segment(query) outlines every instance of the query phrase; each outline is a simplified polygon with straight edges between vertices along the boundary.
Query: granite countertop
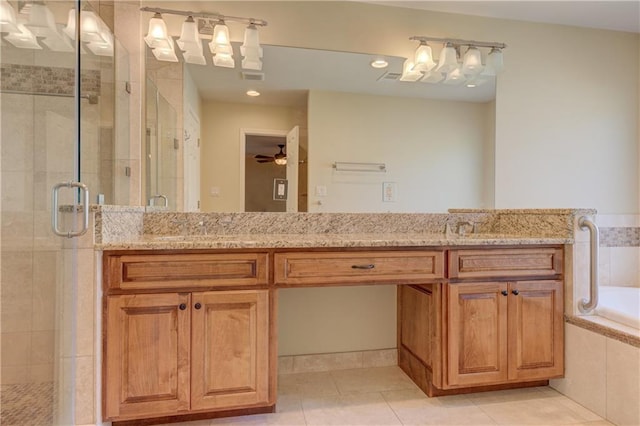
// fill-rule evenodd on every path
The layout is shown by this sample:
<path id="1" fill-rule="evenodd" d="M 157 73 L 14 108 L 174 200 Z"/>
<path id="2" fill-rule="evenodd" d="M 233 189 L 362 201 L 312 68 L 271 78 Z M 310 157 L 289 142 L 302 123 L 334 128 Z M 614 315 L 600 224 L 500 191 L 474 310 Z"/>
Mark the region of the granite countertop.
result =
<path id="1" fill-rule="evenodd" d="M 337 248 L 360 247 L 411 247 L 521 245 L 573 244 L 573 239 L 567 238 L 494 234 L 469 234 L 464 236 L 427 233 L 357 234 L 276 234 L 198 235 L 189 236 L 169 235 L 144 235 L 138 238 L 120 242 L 97 244 L 95 249 L 102 250 L 156 250 L 201 249 L 289 248 Z"/>

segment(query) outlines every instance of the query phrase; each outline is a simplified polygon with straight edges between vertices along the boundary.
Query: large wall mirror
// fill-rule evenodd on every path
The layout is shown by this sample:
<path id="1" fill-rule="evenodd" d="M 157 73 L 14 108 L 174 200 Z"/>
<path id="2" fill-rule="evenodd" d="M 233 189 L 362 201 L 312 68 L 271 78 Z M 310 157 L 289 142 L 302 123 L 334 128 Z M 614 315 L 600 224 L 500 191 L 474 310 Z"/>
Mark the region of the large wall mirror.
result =
<path id="1" fill-rule="evenodd" d="M 264 53 L 262 71 L 242 70 L 238 59 L 235 69 L 214 66 L 205 45 L 206 65 L 185 64 L 178 49 L 178 63 L 157 61 L 147 47 L 147 93 L 152 92 L 158 96 L 147 96 L 147 163 L 146 172 L 147 204 L 162 205 L 168 200 L 169 209 L 214 212 L 261 211 L 358 212 L 441 212 L 453 207 L 493 208 L 493 171 L 495 104 L 495 77 L 476 87 L 400 81 L 404 58 L 385 56 L 387 68 L 372 68 L 376 55 L 281 46 L 263 45 Z M 152 122 L 157 117 L 161 101 L 176 111 L 177 125 L 176 142 L 170 134 L 154 139 L 159 127 Z M 339 170 L 333 166 L 341 162 L 356 163 L 356 167 L 383 164 L 385 171 Z M 278 182 L 287 182 L 286 197 L 278 198 Z M 158 145 L 174 151 L 158 158 Z M 235 57 L 240 58 L 239 43 L 233 44 Z M 284 154 L 286 161 L 276 161 Z"/>

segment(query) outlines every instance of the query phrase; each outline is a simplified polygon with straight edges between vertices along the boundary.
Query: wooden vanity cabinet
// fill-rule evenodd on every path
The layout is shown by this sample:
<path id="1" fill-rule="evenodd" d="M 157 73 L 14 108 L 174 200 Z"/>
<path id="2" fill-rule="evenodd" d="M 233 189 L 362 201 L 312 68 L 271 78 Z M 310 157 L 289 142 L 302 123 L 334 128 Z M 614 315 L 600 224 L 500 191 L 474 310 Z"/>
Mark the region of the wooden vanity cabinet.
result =
<path id="1" fill-rule="evenodd" d="M 447 347 L 448 359 L 447 384 L 451 386 L 477 386 L 510 381 L 525 381 L 558 377 L 563 374 L 563 322 L 562 281 L 525 281 L 519 282 L 500 282 L 453 284 L 448 285 L 448 316 L 447 327 L 448 343 Z"/>
<path id="2" fill-rule="evenodd" d="M 197 291 L 202 285 L 197 276 L 190 281 L 184 279 L 184 272 L 180 272 L 181 278 L 171 286 L 171 281 L 163 280 L 159 290 L 147 285 L 143 292 L 119 288 L 108 289 L 105 299 L 104 314 L 103 417 L 107 420 L 125 423 L 142 419 L 182 416 L 184 420 L 212 417 L 217 413 L 233 410 L 239 414 L 274 411 L 275 395 L 271 390 L 270 361 L 271 304 L 269 288 L 233 288 L 226 282 L 218 289 Z M 202 259 L 196 256 L 197 270 L 203 271 L 203 280 L 211 280 L 212 265 L 202 268 Z M 148 263 L 153 255 L 145 255 L 140 260 Z M 135 255 L 127 255 L 127 262 L 136 262 Z M 220 258 L 227 264 L 231 260 L 227 257 Z M 109 282 L 117 282 L 117 277 L 110 277 Z M 106 265 L 117 260 L 105 259 Z M 239 261 L 244 262 L 247 257 L 243 255 Z"/>
<path id="3" fill-rule="evenodd" d="M 398 288 L 398 347 L 399 365 L 429 396 L 433 396 L 504 387 L 511 387 L 563 376 L 563 305 L 562 252 L 561 247 L 521 248 L 489 248 L 451 249 L 448 253 L 448 275 L 442 283 L 425 286 L 404 286 Z"/>

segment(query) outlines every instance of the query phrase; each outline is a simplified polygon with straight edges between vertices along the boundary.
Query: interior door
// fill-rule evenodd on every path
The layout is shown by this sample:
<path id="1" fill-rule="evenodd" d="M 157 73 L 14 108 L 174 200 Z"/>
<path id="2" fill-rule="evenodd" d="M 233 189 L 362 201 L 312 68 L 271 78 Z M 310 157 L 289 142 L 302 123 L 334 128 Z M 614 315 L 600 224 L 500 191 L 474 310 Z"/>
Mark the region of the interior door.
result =
<path id="1" fill-rule="evenodd" d="M 299 127 L 295 126 L 288 132 L 286 139 L 286 152 L 287 156 L 286 173 L 288 184 L 288 194 L 286 204 L 286 212 L 298 212 L 298 169 L 299 147 Z"/>

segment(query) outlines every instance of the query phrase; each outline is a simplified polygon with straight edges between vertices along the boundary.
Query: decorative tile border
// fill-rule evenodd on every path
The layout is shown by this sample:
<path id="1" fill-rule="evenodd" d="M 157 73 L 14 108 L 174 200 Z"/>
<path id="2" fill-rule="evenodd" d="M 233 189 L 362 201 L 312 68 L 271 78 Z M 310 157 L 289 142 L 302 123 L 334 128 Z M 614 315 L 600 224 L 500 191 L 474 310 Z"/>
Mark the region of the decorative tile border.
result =
<path id="1" fill-rule="evenodd" d="M 636 227 L 607 227 L 605 228 L 600 228 L 600 247 L 640 247 L 640 228 Z"/>
<path id="2" fill-rule="evenodd" d="M 33 92 L 52 94 L 62 94 L 73 95 L 75 84 L 75 69 L 69 68 L 29 65 L 4 64 L 0 68 L 0 88 L 3 90 L 9 90 L 28 93 Z M 84 94 L 93 95 L 100 95 L 101 75 L 99 70 L 83 70 L 81 87 Z"/>

